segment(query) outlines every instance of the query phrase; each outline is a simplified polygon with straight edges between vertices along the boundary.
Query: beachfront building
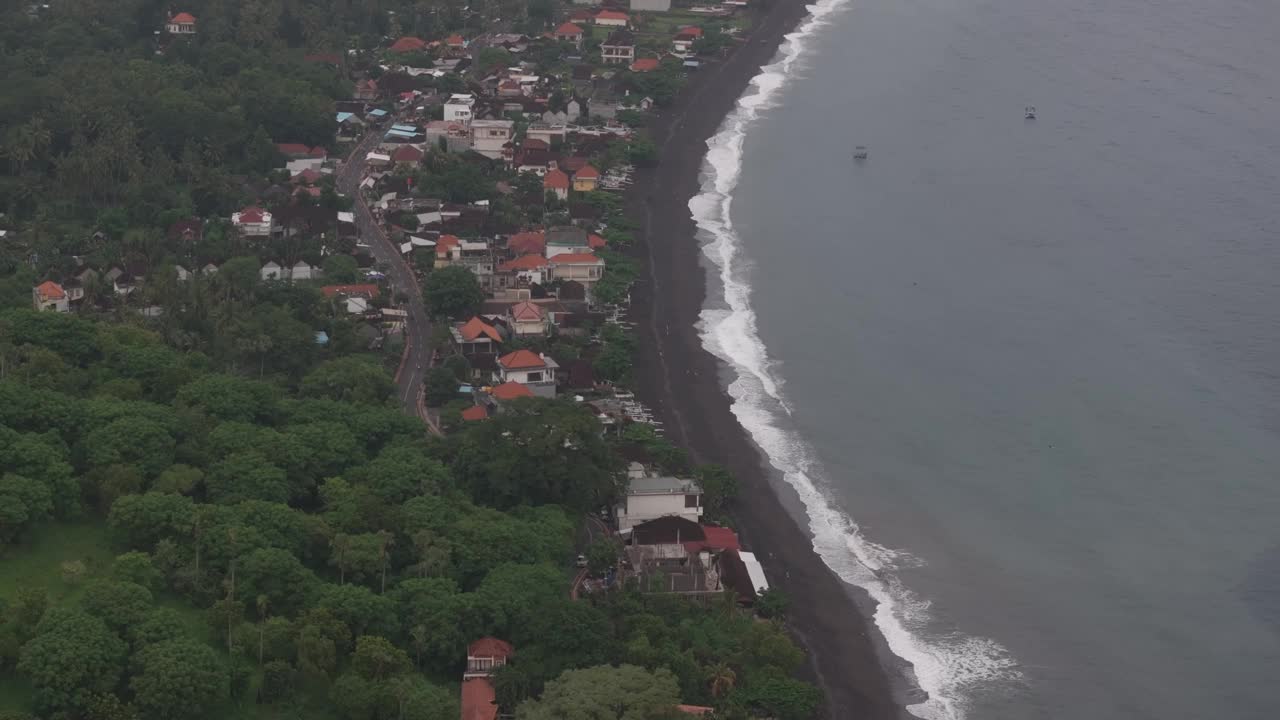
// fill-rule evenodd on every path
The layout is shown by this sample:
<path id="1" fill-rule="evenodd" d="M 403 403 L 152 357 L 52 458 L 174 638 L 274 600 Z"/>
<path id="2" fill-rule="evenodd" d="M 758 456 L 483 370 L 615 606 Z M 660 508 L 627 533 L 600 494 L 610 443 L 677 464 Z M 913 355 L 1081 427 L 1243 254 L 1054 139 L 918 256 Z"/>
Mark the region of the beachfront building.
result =
<path id="1" fill-rule="evenodd" d="M 615 512 L 620 533 L 627 533 L 636 525 L 659 518 L 673 516 L 697 523 L 703 514 L 701 487 L 694 480 L 659 475 L 633 462 L 628 469 L 629 486 L 626 495 L 616 507 Z"/>
<path id="2" fill-rule="evenodd" d="M 180 12 L 170 17 L 165 26 L 166 32 L 173 35 L 192 35 L 196 34 L 196 18 L 190 14 L 185 12 Z"/>

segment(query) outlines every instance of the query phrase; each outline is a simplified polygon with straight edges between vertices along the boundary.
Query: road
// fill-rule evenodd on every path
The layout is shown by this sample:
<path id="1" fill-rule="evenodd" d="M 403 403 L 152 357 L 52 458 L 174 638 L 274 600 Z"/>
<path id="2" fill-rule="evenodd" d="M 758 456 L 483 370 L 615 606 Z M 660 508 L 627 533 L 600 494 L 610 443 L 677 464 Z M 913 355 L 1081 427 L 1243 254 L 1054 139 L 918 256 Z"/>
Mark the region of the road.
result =
<path id="1" fill-rule="evenodd" d="M 375 128 L 364 137 L 338 172 L 336 182 L 339 193 L 354 198 L 353 210 L 358 236 L 371 247 L 376 262 L 388 268 L 388 276 L 393 293 L 407 295 L 406 347 L 408 351 L 402 368 L 396 379 L 398 399 L 407 413 L 421 418 L 431 424 L 421 402 L 424 377 L 430 363 L 428 341 L 430 334 L 430 323 L 422 299 L 421 291 L 411 269 L 374 217 L 359 188 L 365 173 L 367 153 L 376 147 L 383 134 L 381 129 Z"/>

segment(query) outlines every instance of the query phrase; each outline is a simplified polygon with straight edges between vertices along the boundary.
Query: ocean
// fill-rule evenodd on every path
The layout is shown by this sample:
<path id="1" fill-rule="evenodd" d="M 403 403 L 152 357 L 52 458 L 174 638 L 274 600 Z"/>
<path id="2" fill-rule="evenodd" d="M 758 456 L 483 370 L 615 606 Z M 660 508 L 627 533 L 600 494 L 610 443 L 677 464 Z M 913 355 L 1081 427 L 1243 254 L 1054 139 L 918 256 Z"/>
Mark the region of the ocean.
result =
<path id="1" fill-rule="evenodd" d="M 801 499 L 816 551 L 837 574 L 878 601 L 874 621 L 928 699 L 915 698 L 909 712 L 924 718 L 1134 720 L 1269 719 L 1280 717 L 1280 268 L 1280 6 L 1270 0 L 821 0 L 710 142 L 702 193 L 690 202 L 706 258 L 710 289 L 700 328 L 705 346 L 725 362 L 734 413 Z M 869 147 L 865 162 L 851 159 L 856 144 Z"/>

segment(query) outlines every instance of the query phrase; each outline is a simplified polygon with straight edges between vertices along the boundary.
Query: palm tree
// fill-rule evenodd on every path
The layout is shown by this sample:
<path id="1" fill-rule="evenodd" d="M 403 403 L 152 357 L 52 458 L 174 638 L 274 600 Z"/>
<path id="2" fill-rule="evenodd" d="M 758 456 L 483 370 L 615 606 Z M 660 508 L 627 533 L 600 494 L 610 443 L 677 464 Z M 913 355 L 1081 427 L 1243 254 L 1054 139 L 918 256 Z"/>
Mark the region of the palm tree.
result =
<path id="1" fill-rule="evenodd" d="M 259 594 L 256 598 L 256 604 L 259 617 L 259 641 L 258 658 L 260 667 L 263 663 L 265 630 L 265 619 L 266 621 L 269 605 L 269 598 L 263 594 Z"/>
<path id="2" fill-rule="evenodd" d="M 381 569 L 381 584 L 380 593 L 385 593 L 386 573 L 389 555 L 388 551 L 390 546 L 394 545 L 394 539 L 392 534 L 385 530 L 380 530 L 377 534 L 380 542 L 379 549 L 379 558 Z"/>
<path id="3" fill-rule="evenodd" d="M 429 634 L 425 626 L 418 624 L 413 627 L 409 632 L 415 652 L 415 666 L 420 668 L 421 662 L 421 654 L 426 648 L 429 638 Z"/>
<path id="4" fill-rule="evenodd" d="M 722 662 L 713 666 L 709 672 L 710 690 L 713 697 L 719 698 L 728 692 L 732 690 L 736 682 L 736 674 L 730 666 Z"/>
<path id="5" fill-rule="evenodd" d="M 349 535 L 342 533 L 338 533 L 330 542 L 332 548 L 336 554 L 336 563 L 340 572 L 340 585 L 345 584 L 346 555 L 351 546 L 351 539 Z"/>
<path id="6" fill-rule="evenodd" d="M 448 565 L 450 550 L 447 540 L 438 536 L 430 530 L 423 529 L 414 534 L 413 542 L 419 558 L 418 568 L 423 578 L 436 575 Z"/>

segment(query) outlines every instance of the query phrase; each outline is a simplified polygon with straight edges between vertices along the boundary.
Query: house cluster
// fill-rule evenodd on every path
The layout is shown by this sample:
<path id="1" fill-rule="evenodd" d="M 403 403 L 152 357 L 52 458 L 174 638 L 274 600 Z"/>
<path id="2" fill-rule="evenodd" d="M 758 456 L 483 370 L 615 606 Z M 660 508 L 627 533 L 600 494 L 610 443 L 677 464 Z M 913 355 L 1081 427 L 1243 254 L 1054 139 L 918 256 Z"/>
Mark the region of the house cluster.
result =
<path id="1" fill-rule="evenodd" d="M 627 493 L 613 510 L 619 531 L 625 542 L 624 572 L 644 591 L 689 594 L 716 594 L 732 590 L 742 605 L 751 605 L 758 595 L 769 588 L 762 567 L 753 553 L 743 550 L 736 534 L 731 529 L 703 522 L 702 490 L 695 480 L 660 474 L 636 460 L 629 465 Z"/>

